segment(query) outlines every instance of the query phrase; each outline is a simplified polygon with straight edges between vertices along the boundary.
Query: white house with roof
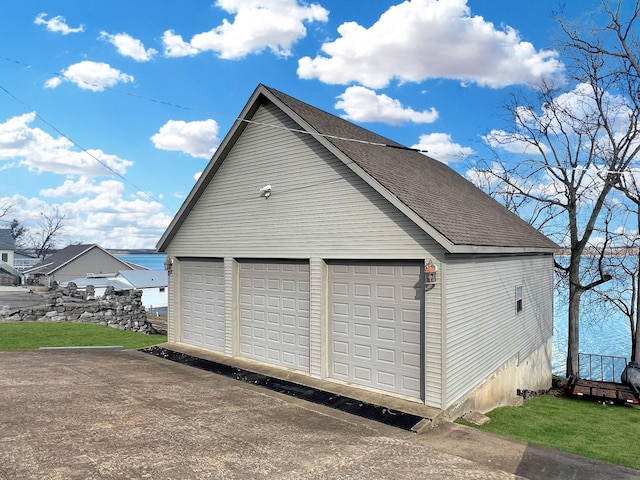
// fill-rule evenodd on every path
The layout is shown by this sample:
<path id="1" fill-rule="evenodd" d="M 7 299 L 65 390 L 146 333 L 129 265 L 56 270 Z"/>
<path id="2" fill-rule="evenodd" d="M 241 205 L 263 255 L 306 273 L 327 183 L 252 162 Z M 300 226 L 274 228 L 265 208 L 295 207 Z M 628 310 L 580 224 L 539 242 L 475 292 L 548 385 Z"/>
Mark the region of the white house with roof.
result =
<path id="1" fill-rule="evenodd" d="M 293 372 L 300 383 L 310 382 L 330 391 L 349 386 L 352 396 L 374 392 L 381 404 L 399 399 L 455 416 L 471 409 L 486 411 L 513 398 L 517 389 L 541 390 L 550 387 L 553 304 L 553 242 L 442 163 L 271 88 L 259 84 L 158 244 L 158 251 L 167 253 L 170 261 L 168 332 L 173 348 L 187 347 L 222 361 L 247 360 L 258 369 L 264 364 L 284 378 Z"/>

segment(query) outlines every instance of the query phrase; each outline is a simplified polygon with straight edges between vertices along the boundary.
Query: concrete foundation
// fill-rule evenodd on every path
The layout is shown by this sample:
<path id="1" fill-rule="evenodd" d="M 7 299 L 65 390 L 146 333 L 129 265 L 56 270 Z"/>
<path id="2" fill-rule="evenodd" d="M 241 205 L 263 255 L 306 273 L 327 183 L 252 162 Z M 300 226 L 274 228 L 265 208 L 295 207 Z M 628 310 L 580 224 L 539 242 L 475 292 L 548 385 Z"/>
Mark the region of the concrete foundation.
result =
<path id="1" fill-rule="evenodd" d="M 498 407 L 518 404 L 520 399 L 517 395 L 518 390 L 545 391 L 551 388 L 552 377 L 551 368 L 551 355 L 552 349 L 551 338 L 548 341 L 524 360 L 520 360 L 516 357 L 511 359 L 500 369 L 484 381 L 481 385 L 445 410 L 445 419 L 453 420 L 469 412 L 474 411 L 485 413 Z"/>

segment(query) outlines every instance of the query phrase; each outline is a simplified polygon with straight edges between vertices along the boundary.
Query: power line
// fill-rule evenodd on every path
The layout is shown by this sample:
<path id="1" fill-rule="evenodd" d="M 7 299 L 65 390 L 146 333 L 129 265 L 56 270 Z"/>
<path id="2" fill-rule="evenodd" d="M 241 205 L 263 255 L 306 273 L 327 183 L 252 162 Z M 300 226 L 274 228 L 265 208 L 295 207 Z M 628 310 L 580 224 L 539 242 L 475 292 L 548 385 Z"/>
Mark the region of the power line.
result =
<path id="1" fill-rule="evenodd" d="M 73 83 L 80 83 L 103 90 L 105 90 L 122 95 L 142 100 L 146 100 L 155 103 L 179 109 L 192 111 L 209 115 L 218 115 L 217 113 L 193 107 L 186 106 L 149 97 L 132 93 L 127 91 L 109 87 L 104 85 L 91 82 L 81 79 L 75 79 L 68 76 L 63 73 L 53 72 L 48 73 L 58 78 L 62 78 Z M 11 63 L 32 69 L 36 69 L 42 72 L 45 71 L 30 64 L 23 62 L 1 55 L 0 58 L 10 63 Z"/>
<path id="2" fill-rule="evenodd" d="M 290 128 L 284 126 L 257 122 L 197 108 L 182 105 L 117 89 L 79 79 L 73 79 L 62 73 L 52 73 L 50 74 L 69 81 L 75 83 L 79 82 L 94 87 L 130 97 L 179 109 L 196 112 L 212 116 L 225 117 L 237 121 L 259 125 L 313 136 L 333 139 L 389 148 L 403 150 L 414 151 L 427 154 L 428 150 L 413 148 L 400 145 L 396 145 L 378 142 L 374 142 L 348 137 L 344 137 L 335 135 Z M 29 68 L 35 68 L 30 64 L 15 60 L 0 54 L 0 59 Z"/>
<path id="3" fill-rule="evenodd" d="M 378 146 L 396 149 L 414 151 L 422 153 L 427 153 L 428 151 L 403 146 L 363 140 L 329 134 L 325 134 L 317 132 L 311 132 L 301 129 L 295 129 L 288 127 L 260 122 L 239 118 L 235 120 L 247 123 L 289 131 L 296 133 L 311 135 L 312 136 L 338 140 L 349 141 L 374 146 Z"/>
<path id="4" fill-rule="evenodd" d="M 129 180 L 106 163 L 90 152 L 87 149 L 80 145 L 39 114 L 27 104 L 18 98 L 1 84 L 0 85 L 0 90 L 3 91 L 17 102 L 27 109 L 33 111 L 35 116 L 41 121 L 70 142 L 84 153 L 93 159 L 105 168 L 141 193 L 150 199 L 164 206 L 165 208 L 170 209 L 166 204 L 145 191 Z"/>

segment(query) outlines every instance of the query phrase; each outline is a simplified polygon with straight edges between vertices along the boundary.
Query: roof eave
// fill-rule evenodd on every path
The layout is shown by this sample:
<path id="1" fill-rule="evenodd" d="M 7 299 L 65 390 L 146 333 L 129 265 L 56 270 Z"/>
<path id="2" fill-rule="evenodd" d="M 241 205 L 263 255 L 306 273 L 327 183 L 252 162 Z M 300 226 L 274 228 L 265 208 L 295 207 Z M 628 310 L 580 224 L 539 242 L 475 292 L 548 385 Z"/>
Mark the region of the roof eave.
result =
<path id="1" fill-rule="evenodd" d="M 26 270 L 22 273 L 35 273 L 39 270 L 41 270 L 52 265 L 52 263 L 47 263 L 47 264 L 36 266 Z M 47 274 L 46 271 L 42 271 L 44 272 L 37 272 Z"/>
<path id="2" fill-rule="evenodd" d="M 489 246 L 467 245 L 456 245 L 447 253 L 454 254 L 499 254 L 503 255 L 526 254 L 553 254 L 559 251 L 560 247 L 524 246 Z"/>

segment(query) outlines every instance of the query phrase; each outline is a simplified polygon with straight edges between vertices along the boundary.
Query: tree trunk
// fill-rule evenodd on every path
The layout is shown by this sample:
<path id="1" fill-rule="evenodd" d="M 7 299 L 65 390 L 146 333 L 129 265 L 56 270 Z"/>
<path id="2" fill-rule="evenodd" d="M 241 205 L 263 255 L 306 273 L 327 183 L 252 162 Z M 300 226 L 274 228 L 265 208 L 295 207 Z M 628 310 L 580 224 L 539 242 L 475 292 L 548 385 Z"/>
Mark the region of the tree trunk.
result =
<path id="1" fill-rule="evenodd" d="M 639 337 L 640 329 L 640 248 L 637 247 L 636 258 L 636 264 L 635 268 L 636 272 L 635 299 L 636 304 L 635 307 L 635 318 L 631 317 L 631 339 L 632 343 L 631 350 L 631 361 L 640 361 L 640 335 Z M 637 225 L 640 229 L 640 202 L 637 203 Z M 632 297 L 631 302 L 635 301 Z"/>
<path id="2" fill-rule="evenodd" d="M 579 322 L 580 300 L 580 293 L 575 292 L 569 294 L 568 319 L 568 343 L 567 356 L 566 373 L 567 377 L 574 375 L 579 375 Z"/>
<path id="3" fill-rule="evenodd" d="M 579 270 L 580 256 L 572 254 L 570 259 L 569 286 L 568 325 L 568 340 L 566 370 L 566 376 L 579 375 L 579 333 L 580 305 L 582 290 L 579 280 Z"/>

